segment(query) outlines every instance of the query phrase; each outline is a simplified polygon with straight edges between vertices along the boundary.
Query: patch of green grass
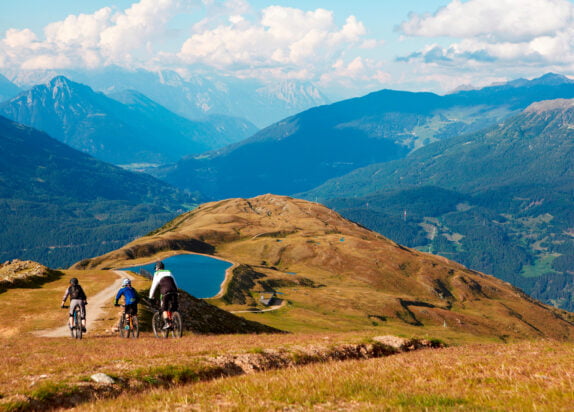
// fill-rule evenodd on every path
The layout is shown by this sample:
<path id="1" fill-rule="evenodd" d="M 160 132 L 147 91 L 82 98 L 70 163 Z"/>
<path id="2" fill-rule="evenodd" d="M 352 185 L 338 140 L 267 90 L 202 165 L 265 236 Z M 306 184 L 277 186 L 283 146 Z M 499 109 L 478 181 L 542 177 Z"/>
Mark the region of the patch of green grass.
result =
<path id="1" fill-rule="evenodd" d="M 157 386 L 173 384 L 180 384 L 199 380 L 202 374 L 206 372 L 205 369 L 198 365 L 168 365 L 170 364 L 148 368 L 138 369 L 132 372 L 132 376 L 141 381 L 151 385 Z"/>
<path id="2" fill-rule="evenodd" d="M 396 403 L 399 406 L 409 408 L 440 408 L 438 409 L 447 408 L 452 408 L 467 404 L 467 400 L 460 398 L 455 398 L 433 394 L 400 394 Z"/>
<path id="3" fill-rule="evenodd" d="M 51 400 L 60 396 L 69 396 L 77 391 L 77 387 L 66 385 L 66 384 L 50 382 L 44 382 L 36 388 L 30 392 L 29 397 L 35 400 L 40 401 L 47 401 Z"/>
<path id="4" fill-rule="evenodd" d="M 16 411 L 20 412 L 24 411 L 29 410 L 31 406 L 28 402 L 23 400 L 18 400 L 20 401 L 12 401 L 0 404 L 0 408 L 5 412 L 16 412 Z"/>
<path id="5" fill-rule="evenodd" d="M 520 275 L 526 278 L 532 278 L 541 276 L 543 274 L 551 272 L 555 272 L 552 266 L 553 261 L 558 257 L 554 255 L 547 255 L 540 258 L 535 261 L 534 265 L 524 266 L 521 271 Z"/>

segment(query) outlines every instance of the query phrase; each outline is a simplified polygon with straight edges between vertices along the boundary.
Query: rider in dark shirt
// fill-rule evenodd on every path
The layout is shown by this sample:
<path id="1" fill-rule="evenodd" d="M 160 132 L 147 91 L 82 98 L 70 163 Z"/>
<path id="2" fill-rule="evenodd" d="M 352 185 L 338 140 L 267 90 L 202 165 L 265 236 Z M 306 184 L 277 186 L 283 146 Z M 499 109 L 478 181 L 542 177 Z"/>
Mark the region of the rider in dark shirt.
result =
<path id="1" fill-rule="evenodd" d="M 82 330 L 86 333 L 86 311 L 85 306 L 87 303 L 87 299 L 86 295 L 77 278 L 73 277 L 75 278 L 70 279 L 70 285 L 67 289 L 62 299 L 61 307 L 64 307 L 66 299 L 70 296 L 69 315 L 69 320 L 68 322 L 70 329 L 73 325 L 73 314 L 76 307 L 79 306 L 80 310 Z"/>

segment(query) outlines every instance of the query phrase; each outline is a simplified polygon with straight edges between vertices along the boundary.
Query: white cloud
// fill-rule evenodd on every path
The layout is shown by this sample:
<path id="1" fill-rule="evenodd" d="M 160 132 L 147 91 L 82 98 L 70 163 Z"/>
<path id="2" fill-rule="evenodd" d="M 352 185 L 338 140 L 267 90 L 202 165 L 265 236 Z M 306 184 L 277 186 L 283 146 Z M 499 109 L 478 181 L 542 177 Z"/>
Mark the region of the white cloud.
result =
<path id="1" fill-rule="evenodd" d="M 291 71 L 301 74 L 301 68 L 305 67 L 304 71 L 310 77 L 316 76 L 330 66 L 338 59 L 343 58 L 350 49 L 364 43 L 366 31 L 364 25 L 353 16 L 349 16 L 343 26 L 339 27 L 335 24 L 332 12 L 324 9 L 310 11 L 278 6 L 271 6 L 262 10 L 260 18 L 254 20 L 248 16 L 235 16 L 224 23 L 218 23 L 215 27 L 207 28 L 205 21 L 198 25 L 201 30 L 191 36 L 182 46 L 178 57 L 188 64 L 200 63 L 220 69 L 234 69 L 273 72 L 286 74 Z"/>
<path id="2" fill-rule="evenodd" d="M 120 60 L 127 54 L 131 54 L 135 51 L 145 46 L 148 42 L 164 32 L 166 24 L 177 10 L 177 2 L 174 0 L 141 0 L 140 2 L 133 5 L 124 12 L 113 15 L 113 24 L 101 31 L 99 45 L 103 53 L 113 60 Z"/>
<path id="3" fill-rule="evenodd" d="M 45 38 L 41 40 L 29 29 L 19 30 L 9 29 L 1 43 L 5 54 L 9 57 L 4 59 L 3 66 L 44 69 L 80 67 L 95 67 L 106 64 L 128 65 L 135 61 L 137 55 L 153 53 L 153 49 L 150 45 L 164 34 L 167 22 L 183 7 L 197 2 L 193 0 L 141 0 L 123 11 L 114 12 L 110 7 L 105 7 L 91 14 L 70 15 L 63 20 L 49 24 L 44 29 Z"/>
<path id="4" fill-rule="evenodd" d="M 574 65 L 574 4 L 566 0 L 471 0 L 464 2 L 460 0 L 452 0 L 449 4 L 432 15 L 412 15 L 399 27 L 404 35 L 434 38 L 432 43 L 398 61 L 415 61 L 426 69 L 433 72 L 443 85 L 448 83 L 448 77 L 459 78 L 461 83 L 473 77 L 468 72 L 474 73 L 474 83 L 478 84 L 482 78 L 504 77 L 505 72 L 520 73 L 524 76 L 531 73 L 538 76 L 542 71 L 569 71 Z M 448 44 L 442 38 L 451 38 L 455 40 Z"/>
<path id="5" fill-rule="evenodd" d="M 411 15 L 409 20 L 403 23 L 400 27 L 403 33 L 411 36 L 468 38 L 477 36 L 484 37 L 497 41 L 527 41 L 540 36 L 549 35 L 566 28 L 571 24 L 574 11 L 574 6 L 568 0 L 470 0 L 466 2 L 459 0 L 454 0 L 445 7 L 440 9 L 433 15 Z"/>
<path id="6" fill-rule="evenodd" d="M 14 49 L 21 48 L 29 48 L 37 39 L 36 35 L 32 31 L 28 29 L 21 30 L 13 29 L 9 29 L 6 33 L 5 38 L 2 40 L 3 44 L 10 48 Z"/>
<path id="7" fill-rule="evenodd" d="M 0 41 L 0 67 L 11 70 L 32 69 L 95 68 L 112 64 L 127 67 L 168 68 L 188 73 L 195 67 L 208 68 L 243 77 L 275 78 L 327 81 L 333 85 L 342 78 L 345 82 L 358 81 L 380 81 L 388 78 L 375 61 L 359 57 L 359 50 L 378 48 L 384 43 L 380 40 L 369 38 L 364 24 L 354 16 L 347 16 L 343 23 L 336 23 L 333 12 L 325 9 L 306 10 L 290 7 L 270 6 L 256 12 L 246 0 L 139 0 L 124 10 L 104 7 L 90 14 L 69 15 L 65 19 L 48 24 L 44 29 L 42 37 L 28 29 L 9 29 Z M 161 49 L 170 33 L 170 23 L 180 11 L 189 12 L 199 5 L 204 5 L 205 18 L 198 22 L 191 16 L 187 28 L 193 34 L 170 51 Z M 185 24 L 182 18 L 178 18 L 179 29 Z"/>

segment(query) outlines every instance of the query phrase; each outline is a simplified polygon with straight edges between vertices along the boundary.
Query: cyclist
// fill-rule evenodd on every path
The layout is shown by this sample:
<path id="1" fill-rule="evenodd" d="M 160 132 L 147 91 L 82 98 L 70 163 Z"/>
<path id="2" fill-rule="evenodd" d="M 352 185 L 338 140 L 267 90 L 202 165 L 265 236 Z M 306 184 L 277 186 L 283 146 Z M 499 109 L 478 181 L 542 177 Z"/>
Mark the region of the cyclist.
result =
<path id="1" fill-rule="evenodd" d="M 120 306 L 118 302 L 123 295 L 125 305 L 124 310 L 127 315 L 137 316 L 137 306 L 139 301 L 139 297 L 137 291 L 132 287 L 130 279 L 126 278 L 122 280 L 122 287 L 116 294 L 114 306 Z"/>
<path id="2" fill-rule="evenodd" d="M 65 306 L 65 302 L 68 297 L 70 297 L 69 314 L 69 319 L 68 323 L 70 328 L 74 327 L 73 326 L 73 314 L 76 307 L 79 306 L 80 310 L 82 331 L 86 333 L 86 311 L 85 306 L 87 303 L 87 299 L 86 295 L 77 278 L 70 278 L 70 285 L 67 289 L 63 297 L 61 305 L 63 307 Z"/>
<path id="3" fill-rule="evenodd" d="M 177 292 L 178 288 L 171 271 L 165 269 L 163 262 L 160 261 L 155 264 L 155 270 L 151 288 L 150 289 L 149 298 L 152 299 L 159 286 L 160 298 L 161 302 L 162 316 L 164 320 L 164 324 L 163 329 L 169 329 L 171 326 L 171 322 L 168 316 L 168 312 L 173 312 L 178 310 L 178 294 Z"/>

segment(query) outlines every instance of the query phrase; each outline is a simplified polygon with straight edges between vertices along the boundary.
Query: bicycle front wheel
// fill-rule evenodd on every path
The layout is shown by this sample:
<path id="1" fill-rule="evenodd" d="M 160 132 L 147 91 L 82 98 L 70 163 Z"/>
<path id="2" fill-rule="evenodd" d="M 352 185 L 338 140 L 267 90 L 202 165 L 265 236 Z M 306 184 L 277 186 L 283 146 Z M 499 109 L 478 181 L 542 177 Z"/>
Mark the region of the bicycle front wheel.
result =
<path id="1" fill-rule="evenodd" d="M 73 315 L 72 337 L 73 337 L 77 339 L 82 339 L 82 331 L 81 318 L 80 311 L 79 307 L 75 307 L 73 314 Z"/>
<path id="2" fill-rule="evenodd" d="M 132 315 L 131 317 L 131 321 L 130 330 L 129 330 L 131 338 L 138 338 L 139 336 L 139 324 L 138 319 L 136 315 Z"/>
<path id="3" fill-rule="evenodd" d="M 172 333 L 175 338 L 181 338 L 183 329 L 182 320 L 180 315 L 179 312 L 174 312 L 172 315 Z"/>
<path id="4" fill-rule="evenodd" d="M 118 330 L 120 337 L 124 338 L 127 337 L 128 337 L 129 330 L 126 330 L 126 315 L 127 314 L 123 313 L 120 319 L 119 325 L 118 326 L 119 330 Z"/>

